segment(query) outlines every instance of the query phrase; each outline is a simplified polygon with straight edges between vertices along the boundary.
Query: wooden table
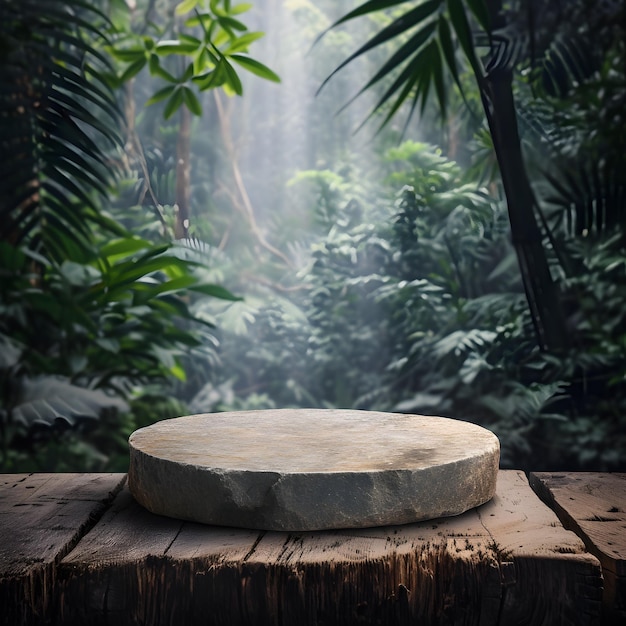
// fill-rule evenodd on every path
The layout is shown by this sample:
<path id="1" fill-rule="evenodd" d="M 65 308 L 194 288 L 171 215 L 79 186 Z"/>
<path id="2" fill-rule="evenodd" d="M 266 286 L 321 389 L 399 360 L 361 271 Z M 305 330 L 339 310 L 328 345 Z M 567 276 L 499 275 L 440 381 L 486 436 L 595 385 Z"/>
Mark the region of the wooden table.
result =
<path id="1" fill-rule="evenodd" d="M 519 624 L 626 624 L 626 474 L 538 473 L 527 477 L 519 471 L 500 471 L 495 499 L 461 516 L 402 526 L 304 533 L 268 532 L 200 525 L 149 514 L 134 501 L 126 489 L 124 474 L 56 474 L 0 475 L 0 624 L 155 624 L 261 625 L 442 624 L 512 625 Z"/>

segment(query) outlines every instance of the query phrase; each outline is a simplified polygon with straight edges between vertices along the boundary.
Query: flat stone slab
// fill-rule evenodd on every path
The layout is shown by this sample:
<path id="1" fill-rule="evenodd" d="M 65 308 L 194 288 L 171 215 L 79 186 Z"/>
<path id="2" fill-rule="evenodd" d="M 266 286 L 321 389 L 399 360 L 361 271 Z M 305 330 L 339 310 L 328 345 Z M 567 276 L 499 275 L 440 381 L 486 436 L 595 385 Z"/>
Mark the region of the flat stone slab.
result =
<path id="1" fill-rule="evenodd" d="M 298 531 L 395 525 L 460 514 L 491 499 L 495 492 L 499 461 L 500 444 L 495 434 L 474 424 L 440 417 L 348 410 L 284 409 L 194 415 L 166 420 L 135 431 L 130 438 L 129 489 L 138 502 L 155 514 L 215 525 L 285 531 Z"/>

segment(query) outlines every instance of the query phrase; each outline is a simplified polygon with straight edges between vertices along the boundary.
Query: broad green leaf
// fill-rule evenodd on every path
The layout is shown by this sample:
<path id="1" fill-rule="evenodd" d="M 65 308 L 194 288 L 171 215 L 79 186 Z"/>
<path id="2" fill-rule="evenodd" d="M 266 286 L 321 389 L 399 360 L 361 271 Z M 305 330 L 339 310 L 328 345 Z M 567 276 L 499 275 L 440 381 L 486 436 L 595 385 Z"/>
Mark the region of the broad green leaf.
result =
<path id="1" fill-rule="evenodd" d="M 251 3 L 240 3 L 240 4 L 233 6 L 230 10 L 230 14 L 233 15 L 239 15 L 248 11 L 253 8 L 253 4 Z"/>
<path id="2" fill-rule="evenodd" d="M 153 53 L 150 56 L 149 64 L 150 72 L 153 76 L 157 76 L 164 79 L 168 82 L 173 83 L 180 82 L 177 79 L 161 66 L 160 61 L 158 55 Z"/>
<path id="3" fill-rule="evenodd" d="M 184 83 L 190 81 L 194 74 L 194 68 L 193 63 L 189 63 L 191 64 L 188 64 L 184 72 L 180 78 L 178 82 L 180 83 Z"/>
<path id="4" fill-rule="evenodd" d="M 236 296 L 222 286 L 211 284 L 192 285 L 189 290 L 220 299 L 232 301 L 240 301 L 243 299 L 237 296 Z"/>
<path id="5" fill-rule="evenodd" d="M 171 96 L 172 93 L 177 89 L 177 85 L 171 85 L 162 89 L 157 92 L 150 98 L 146 102 L 146 106 L 162 101 Z"/>
<path id="6" fill-rule="evenodd" d="M 236 38 L 228 47 L 223 50 L 223 55 L 230 55 L 239 52 L 247 52 L 248 47 L 250 44 L 264 36 L 264 32 L 250 32 Z"/>
<path id="7" fill-rule="evenodd" d="M 243 32 L 247 30 L 247 27 L 241 22 L 231 17 L 224 16 L 220 16 L 217 20 L 220 25 L 224 30 L 229 31 L 241 31 Z"/>
<path id="8" fill-rule="evenodd" d="M 130 30 L 131 26 L 131 18 L 127 3 L 122 0 L 112 0 L 110 8 L 110 19 L 116 31 L 121 32 Z"/>
<path id="9" fill-rule="evenodd" d="M 213 17 L 208 14 L 196 14 L 195 16 L 188 18 L 185 22 L 185 26 L 189 28 L 194 28 L 200 26 L 204 31 L 206 36 L 211 29 L 214 23 Z M 205 37 L 205 42 L 208 42 L 210 40 Z"/>
<path id="10" fill-rule="evenodd" d="M 172 296 L 165 293 L 162 297 L 151 301 L 151 308 L 162 313 L 172 315 L 177 315 L 185 319 L 195 319 L 191 314 L 183 301 L 177 296 Z"/>
<path id="11" fill-rule="evenodd" d="M 279 83 L 281 80 L 279 76 L 266 66 L 252 58 L 236 54 L 232 54 L 230 58 L 245 69 L 258 76 L 271 81 Z"/>
<path id="12" fill-rule="evenodd" d="M 125 83 L 138 74 L 144 67 L 146 63 L 146 59 L 145 55 L 142 59 L 138 59 L 129 65 L 122 73 L 119 79 L 121 83 Z"/>
<path id="13" fill-rule="evenodd" d="M 167 273 L 170 269 L 182 263 L 177 259 L 166 256 L 157 257 L 143 260 L 139 259 L 129 263 L 124 263 L 114 267 L 111 272 L 111 285 L 112 289 L 122 286 L 125 288 L 128 283 L 133 282 L 156 271 L 162 271 Z"/>
<path id="14" fill-rule="evenodd" d="M 205 72 L 214 68 L 214 62 L 213 64 L 206 48 L 207 47 L 203 47 L 194 59 L 193 63 L 194 75 L 192 80 L 200 74 Z"/>
<path id="15" fill-rule="evenodd" d="M 223 72 L 219 71 L 220 67 L 218 63 L 218 67 L 213 71 L 202 74 L 193 78 L 193 82 L 197 85 L 200 91 L 206 91 L 206 90 L 219 87 L 224 84 L 226 78 Z"/>
<path id="16" fill-rule="evenodd" d="M 177 363 L 170 367 L 170 371 L 172 375 L 180 381 L 185 382 L 187 378 L 186 373 L 184 369 L 180 364 Z"/>
<path id="17" fill-rule="evenodd" d="M 120 223 L 104 210 L 100 209 L 100 210 L 90 212 L 86 212 L 90 221 L 94 224 L 98 225 L 107 232 L 119 237 L 129 235 L 124 226 L 120 224 Z"/>
<path id="18" fill-rule="evenodd" d="M 158 244 L 152 246 L 152 248 L 142 255 L 139 262 L 142 262 L 147 259 L 159 256 L 169 251 L 171 244 Z"/>
<path id="19" fill-rule="evenodd" d="M 164 113 L 164 118 L 167 120 L 182 106 L 183 102 L 183 96 L 181 88 L 177 86 L 174 90 L 171 96 L 167 102 L 165 106 Z"/>
<path id="20" fill-rule="evenodd" d="M 182 15 L 194 9 L 198 3 L 199 0 L 184 0 L 176 6 L 175 13 L 177 15 Z"/>
<path id="21" fill-rule="evenodd" d="M 165 56 L 173 54 L 185 55 L 192 54 L 197 50 L 201 42 L 196 43 L 177 39 L 178 40 L 166 40 L 158 42 L 155 48 L 156 53 L 162 56 Z"/>
<path id="22" fill-rule="evenodd" d="M 243 87 L 241 83 L 240 79 L 237 73 L 227 60 L 223 58 L 223 67 L 226 77 L 226 81 L 223 86 L 224 87 L 229 86 L 232 90 L 236 95 L 242 95 L 243 91 Z"/>
<path id="23" fill-rule="evenodd" d="M 177 292 L 180 291 L 185 291 L 194 286 L 197 281 L 195 277 L 189 274 L 185 274 L 166 281 L 159 285 L 154 295 Z"/>
<path id="24" fill-rule="evenodd" d="M 190 35 L 184 33 L 180 33 L 179 36 L 180 41 L 187 45 L 192 46 L 194 50 L 199 49 L 204 43 L 199 39 Z"/>
<path id="25" fill-rule="evenodd" d="M 137 252 L 151 246 L 150 242 L 136 237 L 128 237 L 126 238 L 114 240 L 101 247 L 100 251 L 100 255 L 107 258 L 110 263 L 114 263 L 121 259 Z"/>
<path id="26" fill-rule="evenodd" d="M 196 279 L 192 276 L 187 275 L 175 278 L 153 286 L 147 285 L 143 285 L 139 283 L 135 285 L 137 293 L 134 302 L 137 305 L 142 305 L 146 303 L 161 294 L 179 292 L 187 289 L 195 283 Z"/>
<path id="27" fill-rule="evenodd" d="M 202 116 L 202 108 L 200 102 L 197 97 L 193 90 L 186 86 L 182 87 L 182 91 L 184 103 L 193 114 L 198 116 Z"/>
<path id="28" fill-rule="evenodd" d="M 44 292 L 37 288 L 29 287 L 22 292 L 32 308 L 40 312 L 44 313 L 44 316 L 50 315 L 50 317 L 58 319 L 62 313 L 62 306 L 55 294 L 48 292 Z"/>
<path id="29" fill-rule="evenodd" d="M 118 59 L 123 62 L 134 63 L 141 59 L 146 57 L 146 52 L 144 48 L 120 49 L 112 48 L 111 53 Z"/>
<path id="30" fill-rule="evenodd" d="M 220 29 L 213 37 L 213 33 L 210 42 L 215 47 L 221 49 L 222 46 L 236 39 L 235 34 L 231 31 Z"/>

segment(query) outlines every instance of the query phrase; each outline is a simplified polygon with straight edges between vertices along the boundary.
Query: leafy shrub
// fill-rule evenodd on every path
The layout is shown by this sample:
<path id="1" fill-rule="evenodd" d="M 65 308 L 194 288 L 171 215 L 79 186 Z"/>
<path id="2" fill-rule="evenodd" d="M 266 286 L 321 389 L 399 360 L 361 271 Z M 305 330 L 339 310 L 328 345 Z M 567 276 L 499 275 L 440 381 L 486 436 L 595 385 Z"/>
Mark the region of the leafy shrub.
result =
<path id="1" fill-rule="evenodd" d="M 577 338 L 573 351 L 559 355 L 539 351 L 511 242 L 507 216 L 502 204 L 464 178 L 460 168 L 427 145 L 408 142 L 385 155 L 389 173 L 387 198 L 392 198 L 392 189 L 404 185 L 393 203 L 382 194 L 369 204 L 355 200 L 349 180 L 311 174 L 301 178 L 320 182 L 318 239 L 311 244 L 311 261 L 299 274 L 303 288 L 292 296 L 300 314 L 289 317 L 287 307 L 259 298 L 247 311 L 242 344 L 228 336 L 227 309 L 220 324 L 225 331 L 222 375 L 228 391 L 216 405 L 222 409 L 296 405 L 346 407 L 442 415 L 473 421 L 494 430 L 502 442 L 502 466 L 529 469 L 615 469 L 621 467 L 626 439 L 623 435 L 624 377 L 624 255 L 620 238 L 567 243 L 582 271 L 562 281 L 566 301 L 570 301 L 567 329 Z M 334 194 L 323 187 L 332 182 Z"/>

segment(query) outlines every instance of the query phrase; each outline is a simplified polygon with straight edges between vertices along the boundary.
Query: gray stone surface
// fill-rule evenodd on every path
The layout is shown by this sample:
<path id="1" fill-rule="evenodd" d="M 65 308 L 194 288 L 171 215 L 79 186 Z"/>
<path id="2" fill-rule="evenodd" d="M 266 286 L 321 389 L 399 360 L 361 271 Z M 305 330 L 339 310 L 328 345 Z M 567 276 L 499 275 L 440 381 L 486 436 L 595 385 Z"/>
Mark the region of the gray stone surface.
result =
<path id="1" fill-rule="evenodd" d="M 171 517 L 218 525 L 287 531 L 297 531 L 364 527 L 411 523 L 419 520 L 456 515 L 490 500 L 495 491 L 500 449 L 497 436 L 475 424 L 439 417 L 347 410 L 283 409 L 195 415 L 162 421 L 136 431 L 129 439 L 130 453 L 129 486 L 134 497 L 150 511 Z"/>

